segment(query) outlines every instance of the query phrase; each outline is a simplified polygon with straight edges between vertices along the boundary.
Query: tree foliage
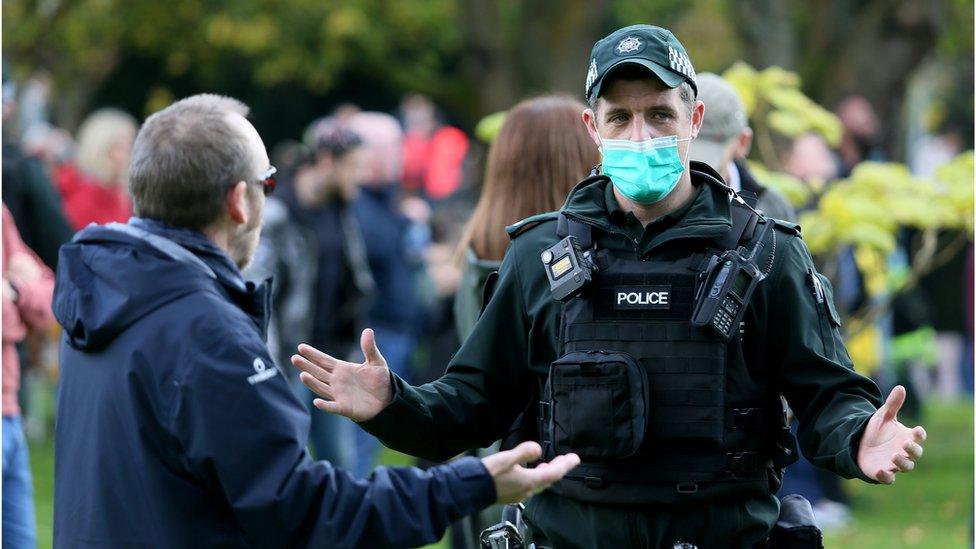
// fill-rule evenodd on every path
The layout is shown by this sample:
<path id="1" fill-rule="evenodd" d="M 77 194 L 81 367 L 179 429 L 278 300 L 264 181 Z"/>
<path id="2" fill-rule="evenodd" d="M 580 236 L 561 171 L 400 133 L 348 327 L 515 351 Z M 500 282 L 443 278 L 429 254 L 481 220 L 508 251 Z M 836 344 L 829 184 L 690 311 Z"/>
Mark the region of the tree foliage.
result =
<path id="1" fill-rule="evenodd" d="M 773 134 L 788 138 L 794 138 L 804 133 L 813 132 L 822 135 L 828 143 L 835 146 L 840 142 L 842 131 L 841 123 L 838 118 L 806 96 L 801 89 L 801 79 L 797 73 L 775 66 L 758 71 L 745 62 L 739 61 L 724 72 L 722 76 L 738 90 L 756 133 L 756 139 L 763 162 L 768 166 L 775 169 L 779 168 L 779 156 L 773 144 Z"/>
<path id="2" fill-rule="evenodd" d="M 809 132 L 820 134 L 830 143 L 837 144 L 841 136 L 841 124 L 834 116 L 800 92 L 801 81 L 796 74 L 777 67 L 757 71 L 744 63 L 736 63 L 724 75 L 741 94 L 758 142 L 762 161 L 749 163 L 757 178 L 765 184 L 782 192 L 801 212 L 799 220 L 806 242 L 812 253 L 826 259 L 828 270 L 842 248 L 851 247 L 867 293 L 866 305 L 847 317 L 848 349 L 856 364 L 868 370 L 878 366 L 882 360 L 881 335 L 875 321 L 888 311 L 897 296 L 914 288 L 922 277 L 943 265 L 973 239 L 974 201 L 974 155 L 970 150 L 942 167 L 931 177 L 915 177 L 904 164 L 865 162 L 855 167 L 849 177 L 834 182 L 804 181 L 778 171 L 778 156 L 771 146 L 775 136 L 791 138 Z M 897 250 L 899 234 L 906 228 L 917 230 L 922 245 L 909 251 L 908 264 L 902 266 L 889 260 Z M 951 235 L 947 243 L 940 247 L 940 236 Z"/>

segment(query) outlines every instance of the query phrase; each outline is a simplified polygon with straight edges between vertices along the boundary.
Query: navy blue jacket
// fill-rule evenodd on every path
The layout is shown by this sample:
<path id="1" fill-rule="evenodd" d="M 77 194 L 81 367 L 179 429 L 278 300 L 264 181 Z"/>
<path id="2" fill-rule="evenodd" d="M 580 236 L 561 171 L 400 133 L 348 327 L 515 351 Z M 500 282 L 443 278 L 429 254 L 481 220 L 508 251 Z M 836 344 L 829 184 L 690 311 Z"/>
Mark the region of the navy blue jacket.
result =
<path id="1" fill-rule="evenodd" d="M 419 545 L 437 541 L 451 521 L 488 505 L 497 497 L 490 477 L 481 463 L 471 457 L 424 471 L 413 468 L 380 468 L 368 479 L 357 479 L 325 462 L 312 462 L 306 448 L 309 417 L 270 357 L 264 343 L 267 288 L 248 284 L 228 257 L 200 232 L 171 228 L 150 220 L 132 219 L 128 225 L 88 226 L 60 251 L 54 311 L 64 329 L 56 434 L 54 546 L 59 547 L 151 546 L 162 547 L 258 546 L 379 547 Z"/>
<path id="2" fill-rule="evenodd" d="M 376 285 L 376 294 L 368 314 L 369 326 L 394 328 L 406 332 L 412 331 L 421 320 L 415 285 L 417 264 L 411 263 L 409 245 L 407 238 L 411 223 L 398 211 L 395 199 L 396 187 L 391 185 L 382 187 L 362 187 L 353 208 L 360 225 L 366 249 L 369 267 Z"/>

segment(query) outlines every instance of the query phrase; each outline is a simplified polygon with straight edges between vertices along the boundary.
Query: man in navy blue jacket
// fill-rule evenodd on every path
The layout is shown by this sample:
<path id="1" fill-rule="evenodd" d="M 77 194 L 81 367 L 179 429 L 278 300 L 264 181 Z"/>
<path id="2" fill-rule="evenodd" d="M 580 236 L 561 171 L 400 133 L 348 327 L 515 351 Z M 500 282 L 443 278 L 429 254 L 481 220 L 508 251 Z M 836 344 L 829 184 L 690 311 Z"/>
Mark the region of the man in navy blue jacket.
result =
<path id="1" fill-rule="evenodd" d="M 126 224 L 87 227 L 61 250 L 53 310 L 64 329 L 56 438 L 55 547 L 110 547 L 126 545 L 160 547 L 255 546 L 384 547 L 426 544 L 438 540 L 450 521 L 498 501 L 516 501 L 560 478 L 579 461 L 570 454 L 533 470 L 519 465 L 539 457 L 539 446 L 528 445 L 479 461 L 470 457 L 429 469 L 378 469 L 370 479 L 357 479 L 325 462 L 312 462 L 305 447 L 309 419 L 264 346 L 269 289 L 244 282 L 240 270 L 253 254 L 258 239 L 264 196 L 274 187 L 273 172 L 260 136 L 246 120 L 247 108 L 234 99 L 203 94 L 179 101 L 146 120 L 133 148 L 129 174 L 136 216 Z M 375 348 L 372 331 L 365 331 L 361 342 L 369 357 Z"/>

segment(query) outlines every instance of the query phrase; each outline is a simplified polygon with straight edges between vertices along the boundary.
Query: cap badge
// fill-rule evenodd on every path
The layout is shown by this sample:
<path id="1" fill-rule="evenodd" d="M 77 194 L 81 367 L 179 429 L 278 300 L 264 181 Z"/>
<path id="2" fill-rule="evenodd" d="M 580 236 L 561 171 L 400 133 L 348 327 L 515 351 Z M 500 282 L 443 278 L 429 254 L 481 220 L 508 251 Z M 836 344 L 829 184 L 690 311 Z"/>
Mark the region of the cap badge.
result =
<path id="1" fill-rule="evenodd" d="M 619 42 L 615 49 L 617 54 L 622 55 L 628 54 L 636 52 L 642 48 L 643 44 L 640 38 L 635 36 L 628 36 Z"/>
<path id="2" fill-rule="evenodd" d="M 622 40 L 617 45 L 617 55 L 626 55 L 629 53 L 633 53 L 639 50 L 643 49 L 644 44 L 641 39 L 635 36 L 629 36 Z"/>
<path id="3" fill-rule="evenodd" d="M 591 61 L 587 74 L 585 82 L 585 87 L 584 94 L 588 96 L 589 92 L 596 80 L 598 76 L 598 71 L 596 61 L 594 57 Z"/>

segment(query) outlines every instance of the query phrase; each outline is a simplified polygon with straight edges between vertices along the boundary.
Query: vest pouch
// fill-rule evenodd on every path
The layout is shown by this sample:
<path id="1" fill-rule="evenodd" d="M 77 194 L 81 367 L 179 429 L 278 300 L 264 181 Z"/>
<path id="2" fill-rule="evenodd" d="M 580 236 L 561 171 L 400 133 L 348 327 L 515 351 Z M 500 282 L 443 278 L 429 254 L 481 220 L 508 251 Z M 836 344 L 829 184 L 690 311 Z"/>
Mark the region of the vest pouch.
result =
<path id="1" fill-rule="evenodd" d="M 549 404 L 548 437 L 556 454 L 576 452 L 584 462 L 605 461 L 630 457 L 636 453 L 644 441 L 650 397 L 646 374 L 632 357 L 624 353 L 603 351 L 579 351 L 567 354 L 551 364 L 545 394 Z"/>

